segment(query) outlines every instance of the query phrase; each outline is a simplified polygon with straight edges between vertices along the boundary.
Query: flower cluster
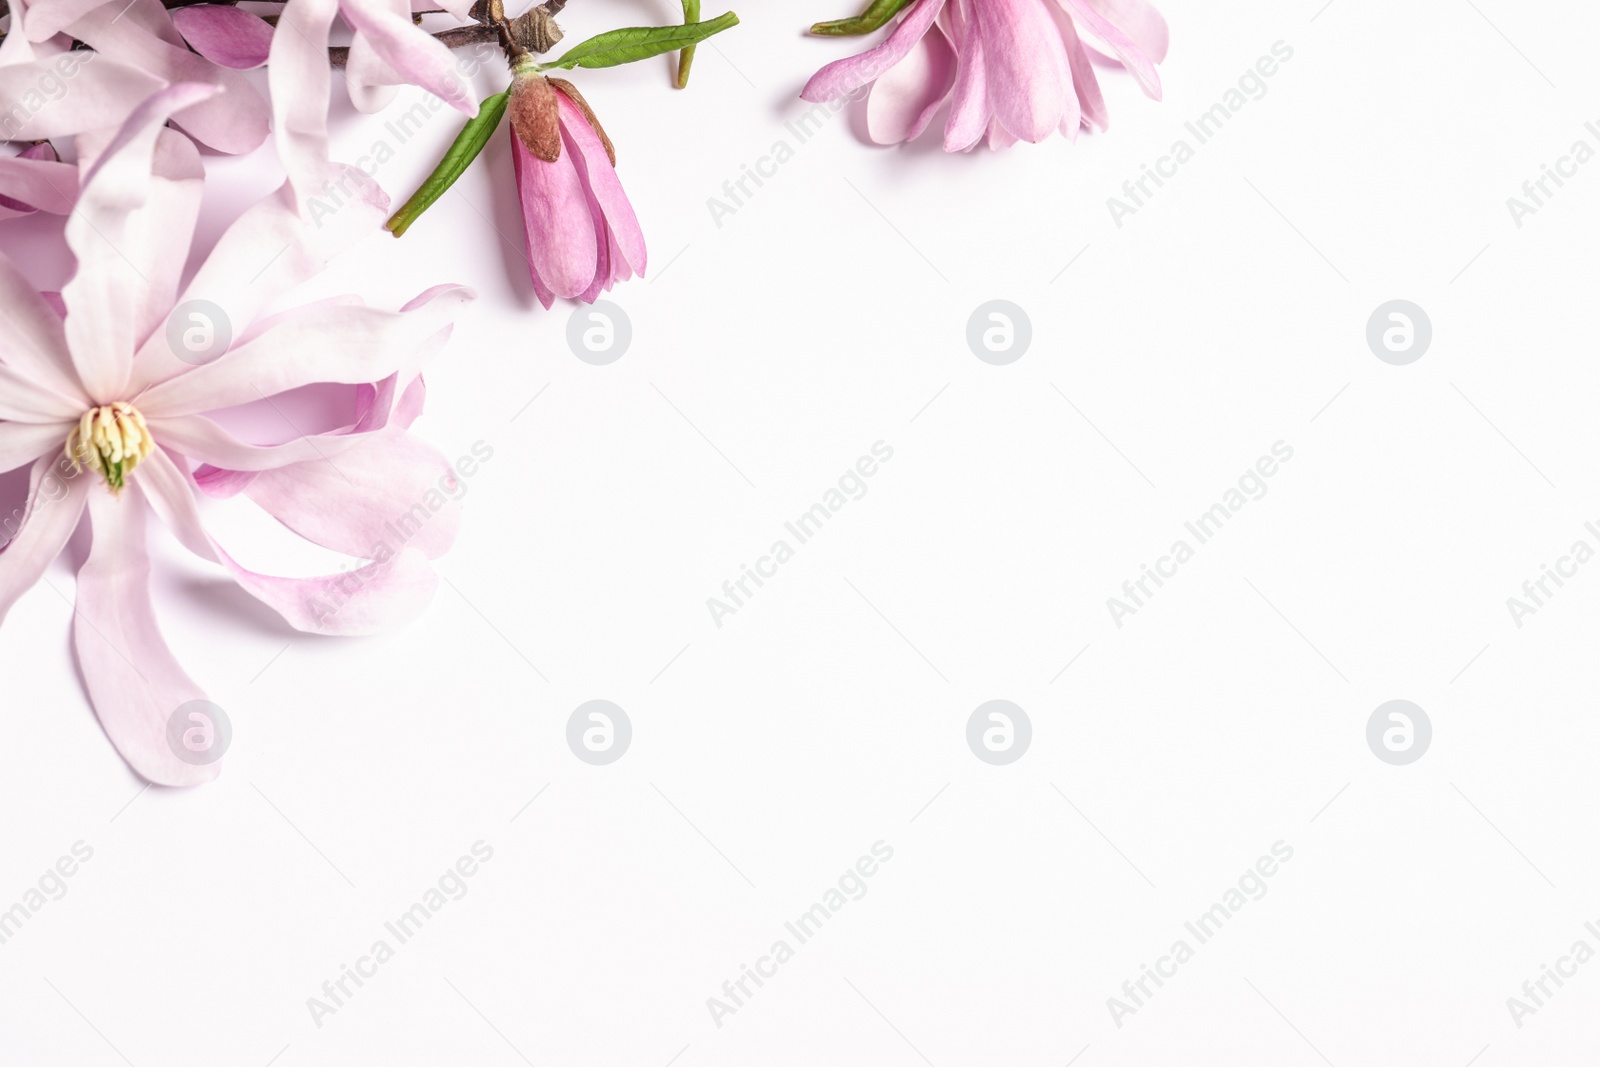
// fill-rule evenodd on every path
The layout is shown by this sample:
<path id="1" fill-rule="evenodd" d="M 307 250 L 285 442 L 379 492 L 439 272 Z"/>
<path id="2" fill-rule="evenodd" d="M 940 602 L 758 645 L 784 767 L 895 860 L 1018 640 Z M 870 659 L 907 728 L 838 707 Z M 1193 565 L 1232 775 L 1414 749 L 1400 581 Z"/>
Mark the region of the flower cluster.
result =
<path id="1" fill-rule="evenodd" d="M 1134 76 L 1147 94 L 1160 100 L 1161 90 L 1156 65 L 1165 58 L 1169 34 L 1163 17 L 1145 0 L 913 0 L 883 44 L 861 54 L 829 64 L 812 77 L 801 94 L 810 101 L 828 101 L 868 90 L 867 118 L 870 137 L 884 144 L 916 140 L 948 104 L 943 141 L 946 152 L 966 151 L 985 141 L 991 149 L 1007 147 L 1022 141 L 1036 143 L 1057 132 L 1074 141 L 1081 127 L 1108 128 L 1108 115 L 1084 35 L 1098 43 Z M 816 25 L 814 33 L 857 33 L 882 24 L 885 10 L 905 4 L 879 1 L 861 18 Z"/>
<path id="2" fill-rule="evenodd" d="M 59 293 L 41 287 L 0 243 L 0 473 L 26 473 L 28 490 L 0 542 L 0 621 L 84 530 L 90 546 L 77 571 L 72 641 L 88 697 L 110 741 L 135 773 L 156 784 L 191 785 L 216 776 L 218 763 L 188 758 L 172 740 L 178 713 L 205 695 L 164 641 L 151 601 L 148 527 L 156 526 L 302 632 L 364 635 L 416 617 L 435 590 L 431 562 L 451 546 L 457 529 L 456 470 L 410 430 L 424 408 L 423 366 L 442 349 L 472 292 L 458 285 L 421 284 L 400 308 L 373 307 L 356 294 L 296 304 L 295 291 L 355 242 L 405 234 L 472 164 L 504 121 L 513 165 L 499 187 L 519 204 L 524 222 L 529 302 L 590 301 L 647 269 L 645 233 L 618 176 L 616 148 L 579 87 L 564 76 L 677 53 L 677 88 L 686 86 L 696 44 L 738 23 L 732 12 L 701 20 L 699 0 L 684 0 L 682 24 L 606 30 L 545 59 L 564 35 L 556 20 L 569 0 L 547 0 L 511 18 L 500 0 L 438 0 L 438 9 L 400 0 L 260 0 L 261 14 L 225 0 L 11 0 L 0 8 L 0 142 L 0 220 L 54 215 L 72 276 Z M 871 86 L 866 119 L 876 141 L 915 139 L 946 106 L 945 148 L 998 147 L 1107 124 L 1086 35 L 1159 97 L 1155 67 L 1166 51 L 1166 25 L 1145 0 L 874 0 L 860 17 L 813 27 L 820 34 L 866 33 L 894 23 L 881 46 L 822 69 L 803 90 L 806 99 L 829 100 Z M 335 68 L 358 111 L 382 111 L 403 85 L 421 88 L 465 116 L 459 135 L 431 174 L 397 209 L 372 174 L 331 158 L 328 116 Z M 261 574 L 238 563 L 206 524 L 209 511 L 242 496 L 295 535 L 352 560 L 337 573 L 305 578 Z M 284 175 L 276 190 L 235 217 L 213 244 L 195 241 L 209 154 L 250 154 L 270 139 Z M 320 423 L 298 423 L 289 439 L 262 438 L 247 413 L 313 397 Z M 429 502 L 429 521 L 393 545 L 391 516 L 412 512 L 418 499 Z"/>

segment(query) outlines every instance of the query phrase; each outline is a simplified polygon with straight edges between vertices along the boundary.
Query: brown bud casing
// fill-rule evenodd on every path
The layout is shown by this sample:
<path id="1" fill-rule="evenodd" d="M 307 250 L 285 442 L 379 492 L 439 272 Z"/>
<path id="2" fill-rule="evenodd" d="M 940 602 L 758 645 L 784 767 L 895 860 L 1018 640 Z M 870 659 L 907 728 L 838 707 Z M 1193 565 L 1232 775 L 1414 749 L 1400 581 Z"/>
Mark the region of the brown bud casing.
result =
<path id="1" fill-rule="evenodd" d="M 549 83 L 562 93 L 574 104 L 578 107 L 598 136 L 613 167 L 616 165 L 616 156 L 613 144 L 585 99 L 573 84 L 563 79 L 549 78 Z"/>
<path id="2" fill-rule="evenodd" d="M 539 73 L 520 72 L 515 75 L 510 91 L 508 110 L 510 121 L 516 136 L 534 157 L 545 162 L 553 162 L 560 158 L 562 145 L 557 100 L 551 82 Z"/>

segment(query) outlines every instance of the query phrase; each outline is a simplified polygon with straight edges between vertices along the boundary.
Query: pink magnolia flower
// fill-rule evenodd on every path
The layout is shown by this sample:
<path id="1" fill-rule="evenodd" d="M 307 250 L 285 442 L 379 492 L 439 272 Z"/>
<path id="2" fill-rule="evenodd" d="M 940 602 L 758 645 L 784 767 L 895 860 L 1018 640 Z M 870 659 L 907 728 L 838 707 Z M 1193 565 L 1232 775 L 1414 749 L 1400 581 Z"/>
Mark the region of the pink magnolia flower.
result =
<path id="1" fill-rule="evenodd" d="M 1145 0 L 914 0 L 883 43 L 865 53 L 824 66 L 805 86 L 802 97 L 815 103 L 854 95 L 871 85 L 867 113 L 869 135 L 880 144 L 908 141 L 920 136 L 947 100 L 950 105 L 943 146 L 949 152 L 969 150 L 987 135 L 990 148 L 1007 147 L 1020 140 L 1037 143 L 1056 131 L 1073 140 L 1081 126 L 1108 127 L 1104 103 L 1080 30 L 1104 45 L 1136 78 L 1149 96 L 1160 100 L 1160 84 L 1155 65 L 1165 58 L 1168 36 L 1164 18 Z"/>
<path id="2" fill-rule="evenodd" d="M 535 293 L 547 310 L 557 298 L 577 298 L 590 303 L 616 283 L 645 272 L 647 258 L 644 236 L 615 171 L 614 148 L 579 91 L 568 82 L 533 72 L 530 62 L 515 72 L 508 107 L 516 182 L 525 226 L 526 252 Z"/>
<path id="3" fill-rule="evenodd" d="M 144 101 L 87 168 L 64 234 L 78 268 L 55 304 L 0 258 L 0 471 L 29 468 L 29 491 L 20 526 L 0 554 L 0 616 L 41 577 L 86 516 L 93 543 L 77 577 L 74 644 L 89 698 L 108 737 L 134 771 L 155 784 L 189 785 L 215 778 L 219 766 L 187 763 L 167 743 L 167 720 L 202 693 L 161 638 L 148 590 L 147 517 L 153 513 L 187 549 L 218 567 L 298 630 L 330 634 L 365 633 L 418 614 L 437 581 L 428 562 L 450 546 L 457 519 L 446 498 L 457 483 L 445 457 L 405 433 L 422 400 L 420 363 L 441 345 L 469 292 L 450 286 L 429 290 L 395 313 L 344 296 L 266 315 L 261 309 L 319 270 L 351 233 L 377 233 L 384 205 L 357 199 L 339 214 L 350 226 L 307 227 L 289 185 L 247 211 L 228 229 L 187 286 L 180 283 L 200 205 L 202 170 L 195 146 L 163 124 L 214 97 L 216 87 L 179 83 Z M 199 504 L 200 489 L 215 496 L 243 493 L 303 538 L 367 561 L 348 573 L 302 579 L 258 574 L 235 561 L 205 529 Z M 307 387 L 336 391 L 349 413 L 334 426 L 275 444 L 243 440 L 225 425 L 250 403 L 278 413 Z M 199 359 L 188 339 L 174 344 L 174 324 L 208 324 Z M 432 514 L 420 528 L 389 526 L 421 503 Z"/>

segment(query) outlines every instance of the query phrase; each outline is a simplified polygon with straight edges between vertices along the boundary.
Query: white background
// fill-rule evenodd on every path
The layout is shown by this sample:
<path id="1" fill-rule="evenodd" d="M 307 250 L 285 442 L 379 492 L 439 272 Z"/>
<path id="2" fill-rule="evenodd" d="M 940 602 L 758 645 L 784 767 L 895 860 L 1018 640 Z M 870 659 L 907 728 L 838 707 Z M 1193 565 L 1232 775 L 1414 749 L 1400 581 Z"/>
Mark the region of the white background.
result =
<path id="1" fill-rule="evenodd" d="M 651 249 L 650 275 L 610 294 L 632 320 L 632 346 L 609 367 L 581 363 L 564 340 L 573 305 L 538 308 L 526 277 L 505 137 L 401 243 L 375 236 L 318 285 L 396 303 L 439 281 L 469 282 L 483 297 L 431 372 L 422 434 L 454 458 L 484 440 L 496 455 L 469 484 L 466 524 L 429 615 L 395 636 L 347 641 L 298 635 L 159 536 L 156 598 L 168 641 L 236 727 L 221 780 L 196 791 L 143 790 L 99 731 L 70 657 L 68 600 L 81 543 L 11 613 L 0 649 L 10 725 L 0 760 L 0 908 L 82 839 L 95 855 L 0 953 L 0 1062 L 85 1065 L 515 1064 L 700 1065 L 1575 1064 L 1594 1061 L 1600 962 L 1587 965 L 1518 1029 L 1505 1003 L 1600 920 L 1593 771 L 1600 565 L 1590 565 L 1518 629 L 1505 603 L 1600 518 L 1594 317 L 1597 162 L 1517 229 L 1505 202 L 1599 120 L 1590 6 L 1481 0 L 1173 3 L 1163 104 L 1104 69 L 1110 133 L 968 156 L 864 145 L 855 112 L 833 119 L 720 227 L 705 202 L 773 147 L 811 70 L 862 46 L 799 32 L 849 8 L 766 0 L 700 54 L 688 92 L 670 90 L 667 60 L 575 77 L 607 126 Z M 1105 603 L 1281 439 L 1294 459 L 1135 616 L 1115 626 Z M 880 439 L 895 451 L 855 500 L 720 629 L 705 605 Z M 1119 229 L 1105 204 L 1281 39 L 1295 54 L 1227 127 Z M 895 854 L 809 944 L 720 1028 L 705 1005 L 881 839 Z M 494 858 L 338 1012 L 314 1024 L 307 1003 L 480 839 Z M 1280 839 L 1294 859 L 1120 1029 L 1106 1006 Z M 248 565 L 306 573 L 317 564 L 240 499 L 210 509 Z M 1396 297 L 1419 303 L 1433 322 L 1433 346 L 1409 367 L 1379 362 L 1364 339 L 1371 311 Z M 1016 701 L 1032 719 L 1032 747 L 1009 767 L 981 763 L 964 739 L 972 709 L 996 697 Z M 564 739 L 573 708 L 601 697 L 627 709 L 633 745 L 609 767 L 581 763 Z M 1368 715 L 1396 697 L 1425 708 L 1435 735 L 1422 760 L 1390 767 L 1366 747 Z M 280 179 L 270 150 L 213 166 L 203 240 Z M 1011 366 L 981 363 L 964 339 L 969 315 L 990 298 L 1025 308 L 1033 343 Z M 562 20 L 571 42 L 618 24 L 674 21 L 670 0 L 575 0 Z M 377 176 L 403 198 L 459 127 L 444 111 Z M 339 99 L 335 153 L 354 160 L 382 131 Z M 42 247 L 50 226 L 26 221 L 8 239 Z"/>

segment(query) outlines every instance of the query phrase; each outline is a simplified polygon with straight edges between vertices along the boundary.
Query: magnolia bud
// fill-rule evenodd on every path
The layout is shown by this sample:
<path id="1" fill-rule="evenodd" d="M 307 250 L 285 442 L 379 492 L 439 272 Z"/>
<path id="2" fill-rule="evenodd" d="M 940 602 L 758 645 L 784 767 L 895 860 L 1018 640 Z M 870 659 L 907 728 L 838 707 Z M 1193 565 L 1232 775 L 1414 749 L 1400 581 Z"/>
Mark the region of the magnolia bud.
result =
<path id="1" fill-rule="evenodd" d="M 513 79 L 509 94 L 508 111 L 512 127 L 517 137 L 534 157 L 545 162 L 555 162 L 561 155 L 561 139 L 557 98 L 550 81 L 534 70 L 531 59 L 523 57 L 526 62 L 519 62 L 513 73 Z"/>

